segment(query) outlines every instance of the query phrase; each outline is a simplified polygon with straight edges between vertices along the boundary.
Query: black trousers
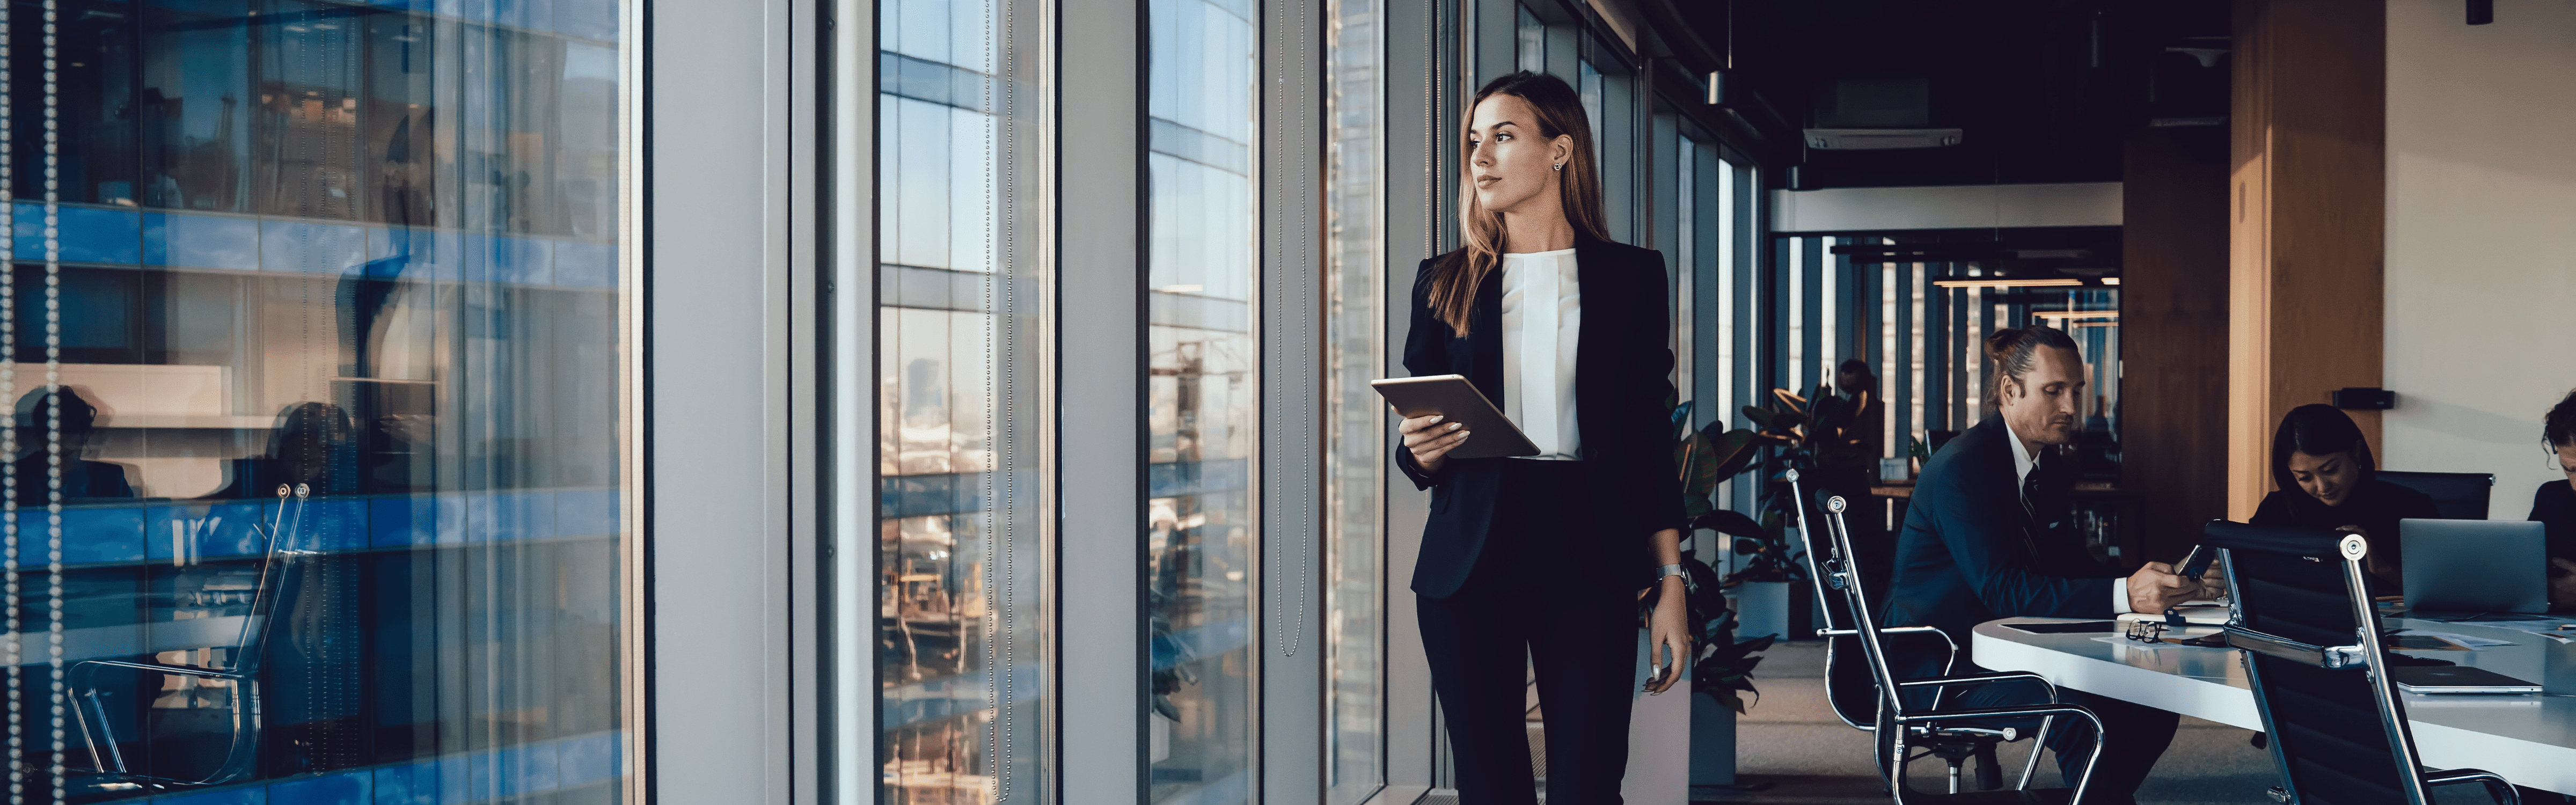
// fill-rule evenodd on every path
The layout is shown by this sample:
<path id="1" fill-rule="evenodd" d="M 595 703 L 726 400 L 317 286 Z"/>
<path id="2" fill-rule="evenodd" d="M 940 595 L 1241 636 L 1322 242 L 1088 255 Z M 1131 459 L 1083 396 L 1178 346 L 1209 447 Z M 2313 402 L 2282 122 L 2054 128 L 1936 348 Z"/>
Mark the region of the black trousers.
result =
<path id="1" fill-rule="evenodd" d="M 2116 803 L 2129 801 L 2175 736 L 2180 717 L 2176 713 L 2063 687 L 2058 689 L 2060 702 L 2086 707 L 2102 720 L 2104 741 L 2099 767 L 2092 777 L 2088 800 Z M 2003 682 L 1953 688 L 1940 702 L 1942 709 L 1949 710 L 2036 704 L 2047 701 L 2046 689 L 2028 682 Z M 2077 717 L 2058 717 L 2042 740 L 2056 757 L 2064 784 L 2073 788 L 2083 768 L 2083 759 L 2092 751 L 2093 731 L 2090 724 Z M 1940 675 L 1939 659 L 1935 657 L 1916 657 L 1902 677 L 1924 677 Z M 1929 694 L 1910 690 L 1908 702 L 1911 707 L 1930 707 Z M 2038 718 L 2003 723 L 2025 730 L 2036 729 Z M 1986 669 L 1962 662 L 1957 674 L 1987 673 Z"/>
<path id="2" fill-rule="evenodd" d="M 1419 620 L 1435 689 L 1446 720 L 1461 805 L 1530 805 L 1536 801 L 1525 723 L 1525 668 L 1533 668 L 1544 719 L 1549 801 L 1561 805 L 1617 804 L 1626 763 L 1629 722 L 1636 677 L 1638 619 L 1635 594 L 1569 568 L 1570 546 L 1599 544 L 1589 536 L 1580 465 L 1575 462 L 1508 461 L 1493 527 L 1463 588 L 1446 599 L 1418 598 Z"/>

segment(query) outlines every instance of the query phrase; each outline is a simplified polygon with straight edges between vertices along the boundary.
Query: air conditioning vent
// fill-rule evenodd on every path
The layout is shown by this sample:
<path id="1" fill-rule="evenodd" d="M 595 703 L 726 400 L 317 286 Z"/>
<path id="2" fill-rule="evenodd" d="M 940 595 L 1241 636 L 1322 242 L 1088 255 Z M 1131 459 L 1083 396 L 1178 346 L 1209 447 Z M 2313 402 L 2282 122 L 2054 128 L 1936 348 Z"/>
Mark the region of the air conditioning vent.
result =
<path id="1" fill-rule="evenodd" d="M 1957 146 L 1963 141 L 1963 130 L 1958 128 L 1920 129 L 1805 129 L 1804 136 L 1808 147 L 1823 150 L 1870 150 L 1931 148 Z"/>

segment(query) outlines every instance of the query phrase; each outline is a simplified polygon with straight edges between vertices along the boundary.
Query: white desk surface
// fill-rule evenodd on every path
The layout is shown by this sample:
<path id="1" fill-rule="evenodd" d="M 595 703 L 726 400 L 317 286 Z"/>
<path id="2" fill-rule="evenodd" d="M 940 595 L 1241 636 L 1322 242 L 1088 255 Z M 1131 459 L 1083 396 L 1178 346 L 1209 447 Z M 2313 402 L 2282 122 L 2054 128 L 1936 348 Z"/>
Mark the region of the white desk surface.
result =
<path id="1" fill-rule="evenodd" d="M 2512 641 L 2513 645 L 2470 651 L 2406 652 L 2412 655 L 2445 659 L 2523 679 L 2541 681 L 2546 693 L 2538 695 L 2401 695 L 2423 763 L 2435 769 L 2474 768 L 2495 772 L 2518 784 L 2576 795 L 2576 646 L 2525 632 L 2468 624 L 2388 618 L 2388 626 Z M 1972 655 L 1977 665 L 1990 669 L 2037 672 L 2059 686 L 2138 703 L 2251 730 L 2262 729 L 2238 649 L 2179 647 L 2150 648 L 2099 641 L 2102 634 L 2036 634 L 2006 627 L 2008 623 L 2050 621 L 2042 618 L 2007 618 L 1981 624 L 1974 629 Z"/>

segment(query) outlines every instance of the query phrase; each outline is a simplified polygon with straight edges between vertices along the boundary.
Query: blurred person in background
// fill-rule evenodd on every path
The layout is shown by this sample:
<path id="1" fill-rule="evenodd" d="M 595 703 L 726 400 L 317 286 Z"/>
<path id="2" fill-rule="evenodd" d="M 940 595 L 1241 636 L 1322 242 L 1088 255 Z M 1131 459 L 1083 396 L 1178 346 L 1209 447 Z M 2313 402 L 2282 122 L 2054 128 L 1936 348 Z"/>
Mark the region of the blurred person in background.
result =
<path id="1" fill-rule="evenodd" d="M 101 412 L 81 387 L 63 385 L 50 392 L 41 387 L 20 397 L 14 405 L 16 452 L 11 458 L 17 507 L 26 508 L 42 507 L 50 503 L 52 458 L 50 433 L 59 428 L 63 503 L 77 503 L 85 500 L 134 498 L 136 494 L 127 465 L 89 459 L 86 455 L 96 434 Z"/>

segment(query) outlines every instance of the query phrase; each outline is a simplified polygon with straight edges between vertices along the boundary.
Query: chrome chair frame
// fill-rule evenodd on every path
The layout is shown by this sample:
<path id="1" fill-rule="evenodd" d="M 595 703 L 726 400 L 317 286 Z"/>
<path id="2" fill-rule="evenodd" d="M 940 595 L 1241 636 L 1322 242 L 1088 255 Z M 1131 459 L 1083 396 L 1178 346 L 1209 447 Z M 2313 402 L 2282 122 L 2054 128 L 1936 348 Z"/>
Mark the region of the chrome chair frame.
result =
<path id="1" fill-rule="evenodd" d="M 1882 642 L 1883 634 L 1855 566 L 1843 558 L 1853 555 L 1843 514 L 1848 504 L 1838 495 L 1826 501 L 1830 536 L 1834 542 L 1834 554 L 1820 570 L 1830 570 L 1831 586 L 1843 593 L 1855 623 L 1851 636 L 1855 638 L 1879 687 L 1879 738 L 1887 753 L 1880 758 L 1884 781 L 1897 805 L 1908 805 L 1910 792 L 1903 778 L 1910 738 L 1937 738 L 1944 729 L 1942 722 L 2036 716 L 2043 718 L 2040 739 L 2057 716 L 2079 717 L 2093 724 L 2093 746 L 2067 802 L 2081 803 L 2105 744 L 2100 718 L 2085 707 L 2057 702 L 2055 688 L 2042 676 L 2029 672 L 1947 673 L 1936 677 L 1896 680 Z M 2037 682 L 2049 691 L 2050 704 L 1944 710 L 1938 704 L 1918 711 L 1905 705 L 1901 692 L 1909 688 L 1933 687 L 1937 694 L 1953 687 L 2003 682 Z M 2036 746 L 2015 792 L 2026 792 L 2040 752 Z M 1980 798 L 1992 795 L 1957 792 L 1954 765 L 1950 798 Z M 1941 795 L 1920 795 L 1935 803 Z M 2011 730 L 1980 730 L 2008 734 Z"/>
<path id="2" fill-rule="evenodd" d="M 74 665 L 69 675 L 74 719 L 96 771 L 129 787 L 169 789 L 218 785 L 240 780 L 253 772 L 263 725 L 257 676 L 276 609 L 291 581 L 291 563 L 316 552 L 298 549 L 294 542 L 299 534 L 309 500 L 309 485 L 278 486 L 278 509 L 273 523 L 254 523 L 253 530 L 266 538 L 263 559 L 249 612 L 226 660 L 212 668 L 145 661 L 87 660 Z M 100 671 L 107 669 L 127 669 L 157 674 L 227 682 L 235 686 L 231 702 L 232 739 L 224 762 L 203 779 L 184 780 L 133 772 L 117 742 L 97 682 Z"/>
<path id="3" fill-rule="evenodd" d="M 1798 472 L 1792 468 L 1783 475 L 1799 505 L 1798 534 L 1811 566 L 1810 579 L 1822 624 L 1815 635 L 1826 640 L 1826 700 L 1838 719 L 1863 732 L 1877 732 L 1878 706 L 1865 715 L 1847 711 L 1853 706 L 1836 696 L 1835 683 L 1844 641 L 1858 636 L 1848 614 L 1832 606 L 1834 582 L 1824 570 L 1828 562 L 1839 563 L 1844 554 L 1830 543 L 1821 551 L 1808 527 L 1806 501 Z M 1979 759 L 1978 787 L 1983 791 L 2000 787 L 2000 774 L 1988 781 L 1988 770 L 2000 772 L 1994 753 L 1995 746 L 2020 739 L 2016 731 L 1969 727 L 1934 728 L 1922 725 L 1914 728 L 1915 736 L 1934 746 L 1933 754 L 1946 762 L 1950 793 L 1959 793 L 1961 771 L 1968 757 Z M 1930 626 L 1881 627 L 1880 636 L 1927 636 L 1940 639 L 1944 654 L 1941 675 L 1952 675 L 1959 648 L 1947 634 Z M 2039 754 L 2034 751 L 2014 787 L 2026 788 L 2036 769 Z M 1843 529 L 1835 544 L 1848 542 L 1847 524 L 1838 513 L 1829 527 Z M 2040 734 L 2044 735 L 2052 717 L 2043 717 Z M 1874 758 L 1884 770 L 1889 760 L 1883 755 Z M 2042 678 L 2037 683 L 2049 687 L 2052 701 L 2056 691 Z M 1884 751 L 1886 742 L 1878 741 L 1873 748 Z M 1937 691 L 1934 707 L 1939 708 L 1939 695 Z"/>
<path id="4" fill-rule="evenodd" d="M 2355 645 L 2318 646 L 2247 628 L 2241 602 L 2231 597 L 2230 619 L 2222 629 L 2230 647 L 2329 670 L 2350 670 L 2367 675 L 2376 709 L 2389 746 L 2396 754 L 2394 766 L 2408 805 L 2433 805 L 2432 788 L 2474 782 L 2483 784 L 2499 805 L 2519 805 L 2518 793 L 2510 782 L 2497 773 L 2476 769 L 2431 770 L 2424 768 L 2401 703 L 2396 699 L 2395 686 L 2378 673 L 2387 654 L 2363 564 L 2369 541 L 2359 534 L 2346 534 L 2335 543 L 2349 604 L 2357 624 Z M 2276 802 L 2293 805 L 2300 801 L 2291 764 L 2282 740 L 2267 741 L 2270 754 L 2282 776 L 2281 784 L 2270 792 Z M 2247 656 L 2244 662 L 2266 734 L 2281 734 L 2261 677 L 2260 665 Z M 2232 551 L 2222 546 L 2218 558 L 2231 580 L 2237 579 Z M 2210 530 L 2237 525 L 2222 520 L 2210 523 Z"/>

